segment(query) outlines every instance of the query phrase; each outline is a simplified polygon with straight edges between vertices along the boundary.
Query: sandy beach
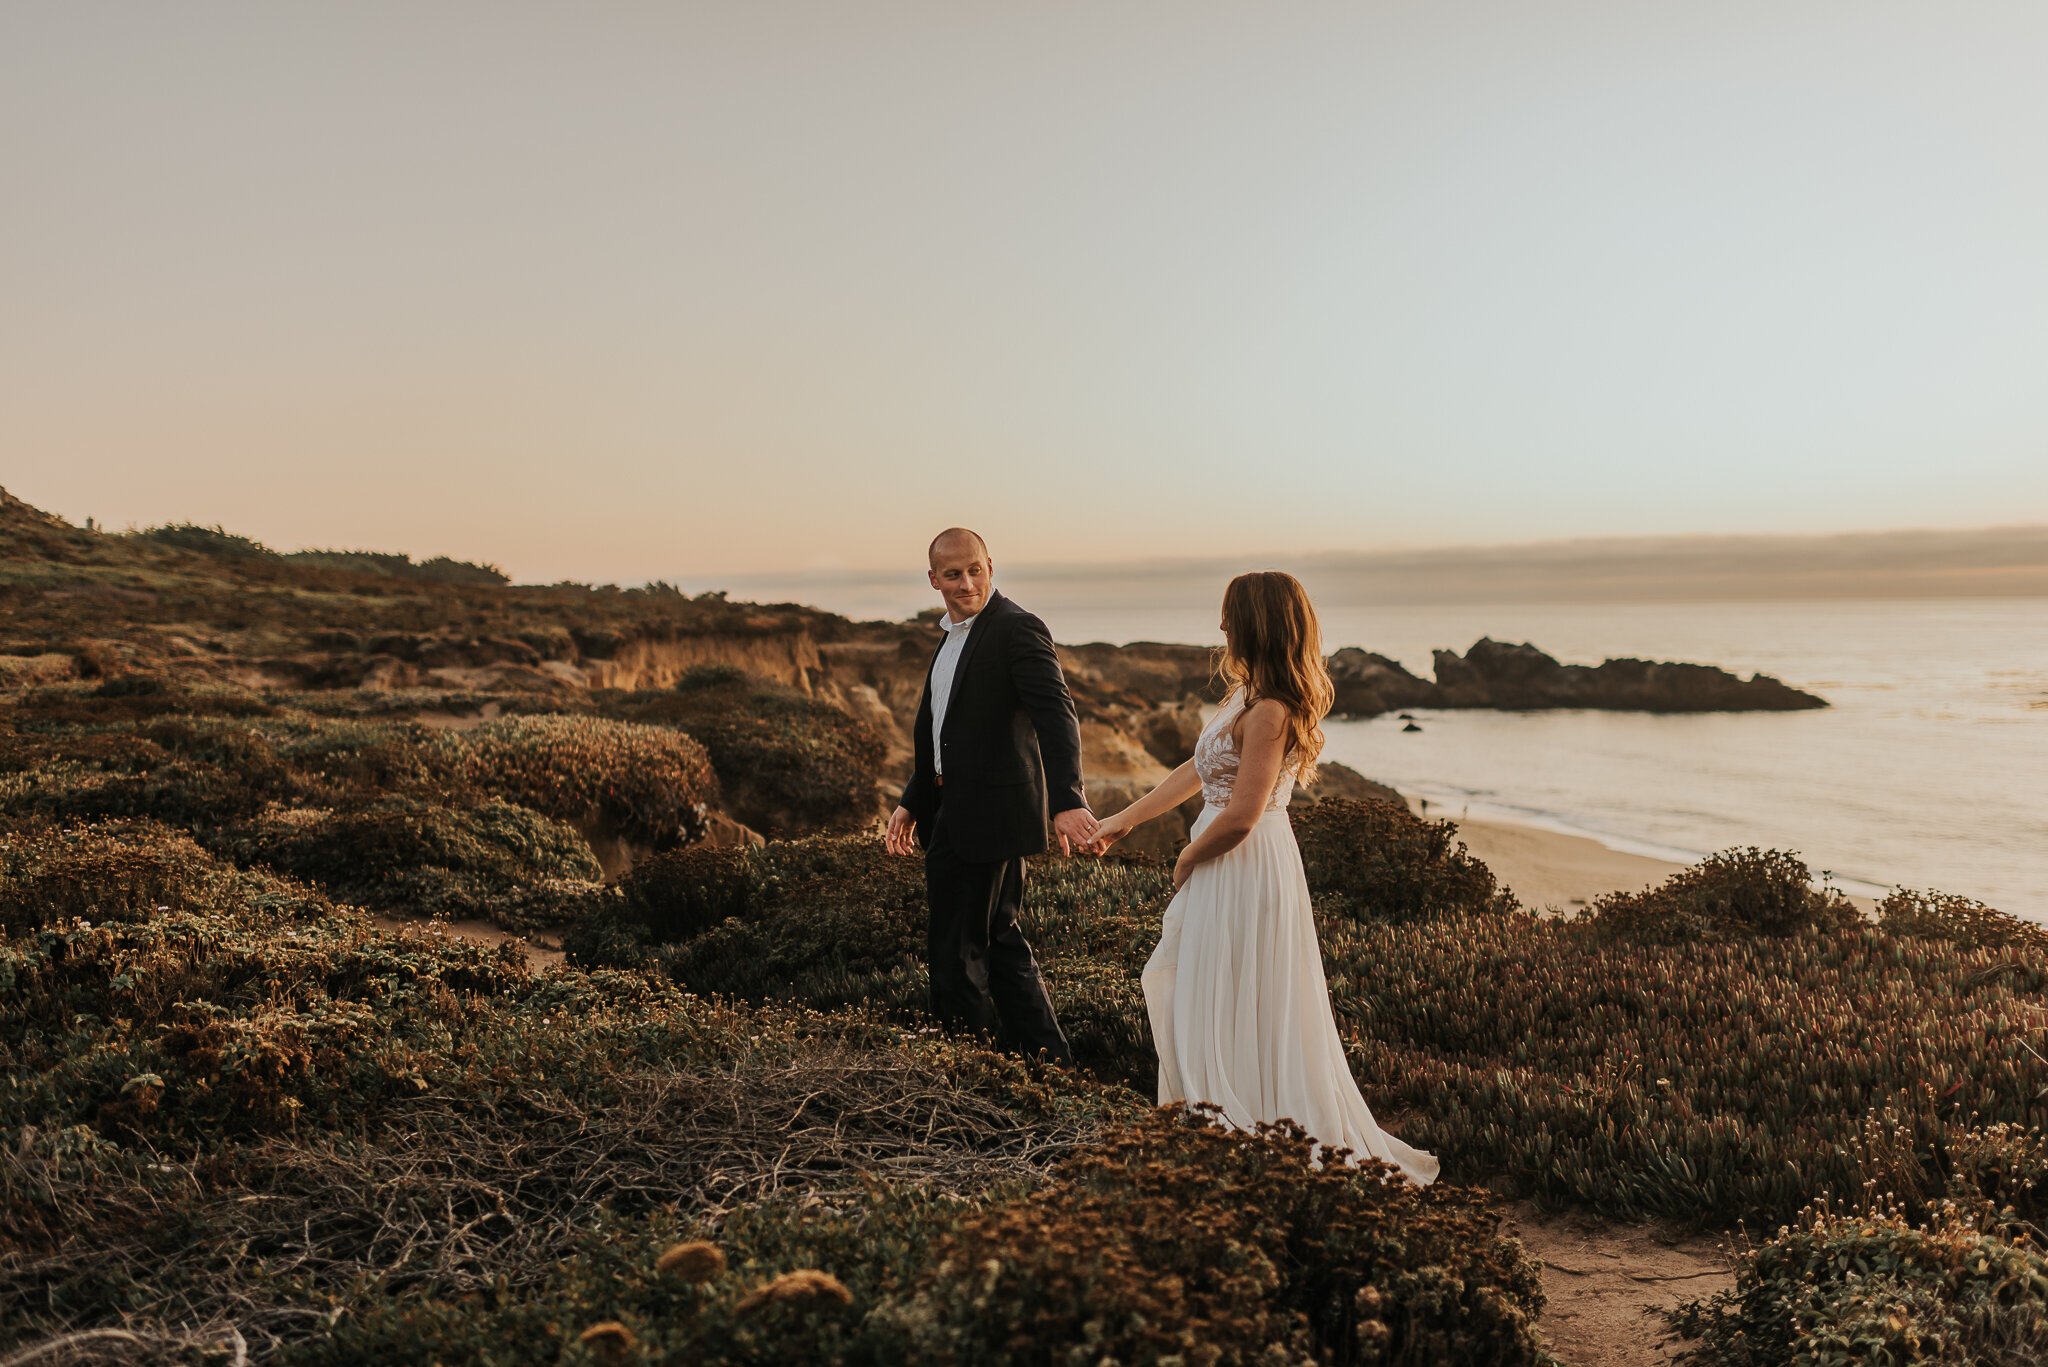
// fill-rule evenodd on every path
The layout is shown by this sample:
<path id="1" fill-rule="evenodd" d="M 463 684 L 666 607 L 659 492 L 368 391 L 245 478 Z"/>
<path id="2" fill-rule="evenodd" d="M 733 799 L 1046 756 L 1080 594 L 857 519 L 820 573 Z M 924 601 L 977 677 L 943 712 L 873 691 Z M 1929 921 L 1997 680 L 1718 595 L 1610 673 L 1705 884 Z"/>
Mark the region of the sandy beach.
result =
<path id="1" fill-rule="evenodd" d="M 1426 815 L 1453 823 L 1465 845 L 1532 911 L 1574 916 L 1607 892 L 1629 892 L 1666 879 L 1687 865 L 1615 850 L 1588 836 L 1573 836 L 1535 826 L 1519 826 L 1510 822 L 1461 822 L 1435 806 Z M 1848 900 L 1868 913 L 1877 909 L 1874 899 L 1852 896 Z M 1408 809 L 1421 815 L 1421 805 L 1411 797 Z"/>
<path id="2" fill-rule="evenodd" d="M 1612 849 L 1591 838 L 1512 823 L 1453 819 L 1467 848 L 1533 911 L 1570 915 L 1578 913 L 1601 895 L 1616 890 L 1632 891 L 1660 882 L 1685 866 L 1664 860 Z M 1870 898 L 1851 896 L 1851 901 L 1868 913 L 1876 905 Z M 1445 817 L 1441 808 L 1433 808 L 1429 816 Z M 1419 810 L 1419 804 L 1410 798 L 1411 810 Z"/>
<path id="3" fill-rule="evenodd" d="M 1655 858 L 1614 850 L 1591 838 L 1510 823 L 1470 820 L 1456 822 L 1461 837 L 1472 854 L 1484 862 L 1532 910 L 1574 914 L 1606 892 L 1637 889 L 1660 882 L 1684 866 Z"/>

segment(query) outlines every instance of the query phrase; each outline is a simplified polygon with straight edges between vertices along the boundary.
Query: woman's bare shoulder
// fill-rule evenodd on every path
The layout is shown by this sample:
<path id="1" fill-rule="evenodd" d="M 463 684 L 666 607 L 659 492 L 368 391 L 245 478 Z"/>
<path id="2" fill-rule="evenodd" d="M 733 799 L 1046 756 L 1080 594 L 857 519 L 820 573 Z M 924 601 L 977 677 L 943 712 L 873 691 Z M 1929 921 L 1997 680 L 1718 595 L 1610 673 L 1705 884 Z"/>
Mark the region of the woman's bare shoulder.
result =
<path id="1" fill-rule="evenodd" d="M 1285 703 L 1272 697 L 1253 700 L 1245 709 L 1242 716 L 1242 728 L 1246 736 L 1261 735 L 1279 736 L 1287 729 L 1291 715 Z"/>

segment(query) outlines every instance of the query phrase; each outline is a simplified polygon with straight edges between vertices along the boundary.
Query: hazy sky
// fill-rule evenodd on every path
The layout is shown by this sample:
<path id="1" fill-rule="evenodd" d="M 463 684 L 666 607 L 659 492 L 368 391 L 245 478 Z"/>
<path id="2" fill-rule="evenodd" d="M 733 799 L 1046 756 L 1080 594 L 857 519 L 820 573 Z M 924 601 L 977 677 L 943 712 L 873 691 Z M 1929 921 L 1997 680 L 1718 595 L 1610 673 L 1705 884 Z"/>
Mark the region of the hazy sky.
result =
<path id="1" fill-rule="evenodd" d="M 141 3 L 0 3 L 0 485 L 77 521 L 217 521 L 278 546 L 364 546 L 495 560 L 521 578 L 672 579 L 914 563 L 938 525 L 978 525 L 1012 562 L 1356 551 L 1594 536 L 1972 526 L 2048 520 L 2048 4 L 1930 3 L 894 4 Z"/>

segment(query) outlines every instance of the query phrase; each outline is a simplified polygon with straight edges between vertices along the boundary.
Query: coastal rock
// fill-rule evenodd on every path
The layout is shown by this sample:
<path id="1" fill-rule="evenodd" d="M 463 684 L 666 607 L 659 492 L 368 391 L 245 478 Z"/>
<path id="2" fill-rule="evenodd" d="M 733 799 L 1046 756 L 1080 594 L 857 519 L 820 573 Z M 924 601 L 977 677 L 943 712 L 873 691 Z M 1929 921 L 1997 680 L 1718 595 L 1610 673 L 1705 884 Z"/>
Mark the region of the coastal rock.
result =
<path id="1" fill-rule="evenodd" d="M 1113 847 L 1115 853 L 1127 857 L 1165 858 L 1174 856 L 1187 842 L 1190 822 L 1183 809 L 1163 815 L 1139 828 Z M 1153 784 L 1124 778 L 1091 779 L 1087 783 L 1091 809 L 1101 818 L 1115 814 L 1149 792 Z"/>
<path id="2" fill-rule="evenodd" d="M 1376 800 L 1406 805 L 1404 797 L 1394 788 L 1367 778 L 1342 763 L 1324 761 L 1318 764 L 1316 780 L 1313 784 L 1297 784 L 1289 804 L 1290 811 L 1305 809 L 1320 801 L 1339 800 L 1361 801 Z"/>
<path id="3" fill-rule="evenodd" d="M 1451 650 L 1434 651 L 1434 668 L 1442 696 L 1439 706 L 1511 709 L 1591 708 L 1672 713 L 1716 711 L 1801 710 L 1828 706 L 1824 699 L 1789 686 L 1772 676 L 1757 674 L 1746 680 L 1715 666 L 1612 657 L 1598 666 L 1564 665 L 1531 644 L 1509 644 L 1483 637 L 1462 656 Z"/>
<path id="4" fill-rule="evenodd" d="M 1436 683 L 1416 677 L 1391 658 L 1355 647 L 1344 647 L 1330 656 L 1327 663 L 1335 689 L 1334 713 L 1339 715 L 1370 716 L 1399 708 L 1443 706 L 1442 691 Z"/>
<path id="5" fill-rule="evenodd" d="M 1090 783 L 1104 779 L 1123 779 L 1143 784 L 1146 790 L 1168 775 L 1167 767 L 1142 746 L 1127 727 L 1106 721 L 1084 720 L 1080 727 L 1084 775 Z"/>
<path id="6" fill-rule="evenodd" d="M 1189 699 L 1177 704 L 1163 705 L 1137 718 L 1132 725 L 1137 738 L 1155 759 L 1170 770 L 1190 758 L 1204 722 L 1203 709 L 1198 701 Z"/>
<path id="7" fill-rule="evenodd" d="M 1176 703 L 1192 697 L 1213 703 L 1222 701 L 1223 687 L 1216 670 L 1216 651 L 1208 647 L 1136 642 L 1120 646 L 1100 643 L 1058 647 L 1061 663 L 1070 680 L 1113 689 L 1154 704 Z"/>

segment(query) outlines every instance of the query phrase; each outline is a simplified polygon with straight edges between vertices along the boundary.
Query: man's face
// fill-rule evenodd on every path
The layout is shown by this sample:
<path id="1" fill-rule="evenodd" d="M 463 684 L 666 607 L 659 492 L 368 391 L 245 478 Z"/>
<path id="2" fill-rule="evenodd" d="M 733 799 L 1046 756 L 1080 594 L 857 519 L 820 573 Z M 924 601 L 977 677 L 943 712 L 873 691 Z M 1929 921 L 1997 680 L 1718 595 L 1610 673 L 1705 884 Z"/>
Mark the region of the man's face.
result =
<path id="1" fill-rule="evenodd" d="M 939 545 L 928 576 L 931 584 L 941 594 L 951 618 L 957 621 L 976 615 L 986 605 L 992 578 L 992 562 L 980 545 L 972 538 L 955 538 Z"/>

